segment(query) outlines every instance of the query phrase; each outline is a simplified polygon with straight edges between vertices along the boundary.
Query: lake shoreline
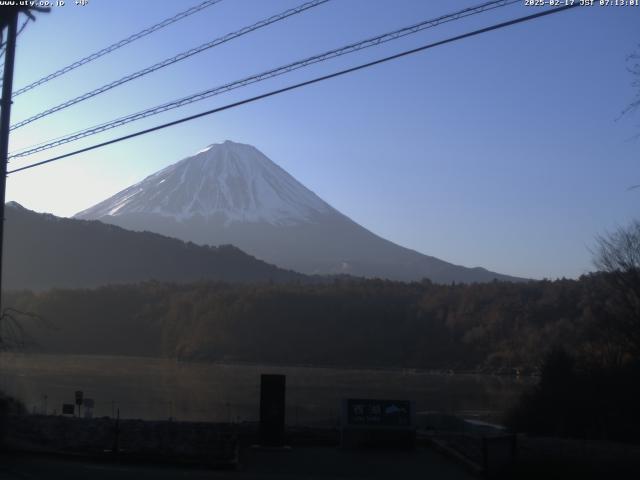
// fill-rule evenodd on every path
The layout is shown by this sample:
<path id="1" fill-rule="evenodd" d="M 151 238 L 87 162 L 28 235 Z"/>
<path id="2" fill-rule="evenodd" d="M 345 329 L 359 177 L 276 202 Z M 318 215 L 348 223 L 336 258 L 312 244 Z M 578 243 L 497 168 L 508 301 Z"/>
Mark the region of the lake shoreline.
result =
<path id="1" fill-rule="evenodd" d="M 80 356 L 89 356 L 99 358 L 157 359 L 183 364 L 255 367 L 278 368 L 323 369 L 350 371 L 360 371 L 383 372 L 407 374 L 434 375 L 483 375 L 503 377 L 515 377 L 535 379 L 539 378 L 539 372 L 534 369 L 515 368 L 509 369 L 503 367 L 492 369 L 480 368 L 476 369 L 432 368 L 388 366 L 354 365 L 331 364 L 333 363 L 319 364 L 264 362 L 235 359 L 231 360 L 219 359 L 169 357 L 148 355 L 133 355 L 81 353 L 63 352 L 0 352 L 0 360 L 5 356 L 31 356 L 44 355 L 69 357 Z"/>
<path id="2" fill-rule="evenodd" d="M 337 368 L 318 366 L 265 365 L 252 363 L 198 362 L 150 357 L 135 357 L 92 355 L 65 355 L 12 353 L 0 355 L 0 389 L 23 401 L 28 411 L 34 413 L 61 412 L 63 404 L 74 404 L 74 391 L 83 391 L 85 397 L 94 400 L 94 416 L 114 416 L 119 407 L 122 418 L 139 418 L 153 420 L 171 418 L 190 421 L 206 421 L 257 420 L 259 412 L 261 374 L 276 373 L 286 375 L 287 418 L 294 424 L 332 420 L 334 425 L 339 415 L 342 400 L 346 398 L 410 399 L 416 403 L 416 411 L 465 412 L 483 412 L 492 416 L 509 409 L 523 391 L 536 382 L 534 378 L 513 376 L 412 369 Z"/>

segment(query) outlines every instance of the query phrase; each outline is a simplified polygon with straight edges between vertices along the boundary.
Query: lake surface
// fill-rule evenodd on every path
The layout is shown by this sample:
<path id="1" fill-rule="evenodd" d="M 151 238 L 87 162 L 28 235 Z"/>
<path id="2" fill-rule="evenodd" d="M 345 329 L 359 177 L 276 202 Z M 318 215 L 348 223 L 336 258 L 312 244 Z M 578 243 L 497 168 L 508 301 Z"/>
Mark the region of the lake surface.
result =
<path id="1" fill-rule="evenodd" d="M 417 411 L 435 411 L 471 415 L 494 415 L 508 409 L 524 389 L 533 384 L 533 379 L 504 376 L 467 374 L 446 374 L 416 371 L 317 368 L 307 367 L 288 367 L 178 362 L 168 359 L 106 356 L 25 354 L 0 354 L 0 388 L 22 400 L 31 412 L 60 413 L 63 403 L 74 403 L 74 392 L 82 389 L 85 397 L 95 399 L 94 416 L 112 416 L 119 407 L 122 418 L 159 419 L 171 418 L 188 421 L 256 421 L 259 416 L 260 373 L 286 374 L 287 424 L 337 423 L 341 398 L 360 398 L 405 399 L 415 401 Z"/>

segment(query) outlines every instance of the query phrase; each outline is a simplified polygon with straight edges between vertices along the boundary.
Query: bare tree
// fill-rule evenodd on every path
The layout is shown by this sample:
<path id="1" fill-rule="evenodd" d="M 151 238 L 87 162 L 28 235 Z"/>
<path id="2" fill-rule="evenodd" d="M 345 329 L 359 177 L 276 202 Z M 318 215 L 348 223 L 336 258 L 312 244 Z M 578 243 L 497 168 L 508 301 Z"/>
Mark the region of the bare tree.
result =
<path id="1" fill-rule="evenodd" d="M 611 313 L 603 321 L 607 322 L 603 329 L 612 333 L 623 350 L 635 358 L 640 358 L 640 221 L 636 220 L 625 227 L 621 227 L 612 233 L 597 237 L 597 248 L 594 254 L 594 263 L 597 269 L 605 274 L 604 279 L 611 293 L 607 302 L 607 310 Z"/>
<path id="2" fill-rule="evenodd" d="M 640 221 L 634 220 L 626 227 L 621 227 L 612 233 L 602 235 L 597 237 L 597 249 L 594 256 L 594 263 L 597 269 L 601 271 L 615 273 L 629 272 L 637 274 L 640 270 Z"/>
<path id="3" fill-rule="evenodd" d="M 635 96 L 628 106 L 622 111 L 622 115 L 636 111 L 640 106 L 640 45 L 638 49 L 627 57 L 627 69 L 632 76 L 632 80 L 631 85 L 635 91 Z"/>
<path id="4" fill-rule="evenodd" d="M 23 326 L 25 318 L 28 318 L 37 321 L 40 325 L 44 321 L 39 315 L 29 312 L 24 312 L 14 308 L 8 307 L 3 310 L 0 316 L 0 351 L 18 349 L 23 348 L 30 339 Z"/>

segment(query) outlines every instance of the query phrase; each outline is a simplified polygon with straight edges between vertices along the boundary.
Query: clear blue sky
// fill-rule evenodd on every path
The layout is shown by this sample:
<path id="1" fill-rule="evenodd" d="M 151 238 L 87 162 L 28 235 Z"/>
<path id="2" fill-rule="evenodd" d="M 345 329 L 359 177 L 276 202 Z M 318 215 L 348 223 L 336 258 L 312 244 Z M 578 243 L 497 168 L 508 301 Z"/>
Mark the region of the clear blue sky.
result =
<path id="1" fill-rule="evenodd" d="M 575 277 L 592 269 L 590 249 L 595 236 L 638 217 L 640 190 L 627 190 L 640 179 L 640 114 L 617 118 L 634 95 L 625 59 L 640 43 L 640 7 L 594 7 L 574 10 L 454 43 L 364 71 L 8 177 L 7 198 L 35 210 L 68 217 L 211 143 L 230 139 L 256 146 L 319 196 L 366 228 L 401 245 L 465 266 L 481 266 L 504 273 L 535 278 Z M 436 0 L 336 0 L 216 48 L 13 132 L 10 151 L 332 48 L 481 2 Z M 193 5 L 200 1 L 91 0 L 82 8 L 69 1 L 29 25 L 19 38 L 14 86 L 18 88 L 85 55 Z M 219 4 L 15 99 L 11 118 L 14 122 L 179 52 L 301 3 L 291 0 L 224 0 Z M 416 35 L 277 78 L 32 157 L 30 162 L 275 88 L 492 23 L 539 10 L 519 4 L 427 30 Z"/>

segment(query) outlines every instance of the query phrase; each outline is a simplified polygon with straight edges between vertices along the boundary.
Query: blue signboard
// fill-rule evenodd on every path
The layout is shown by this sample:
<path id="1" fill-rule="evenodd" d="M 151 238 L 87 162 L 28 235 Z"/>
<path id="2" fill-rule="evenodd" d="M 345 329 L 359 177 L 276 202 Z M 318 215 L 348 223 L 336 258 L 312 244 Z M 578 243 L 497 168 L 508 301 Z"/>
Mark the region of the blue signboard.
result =
<path id="1" fill-rule="evenodd" d="M 412 424 L 412 405 L 410 401 L 396 400 L 354 399 L 348 399 L 346 402 L 346 425 L 353 426 L 382 427 L 410 427 Z"/>

